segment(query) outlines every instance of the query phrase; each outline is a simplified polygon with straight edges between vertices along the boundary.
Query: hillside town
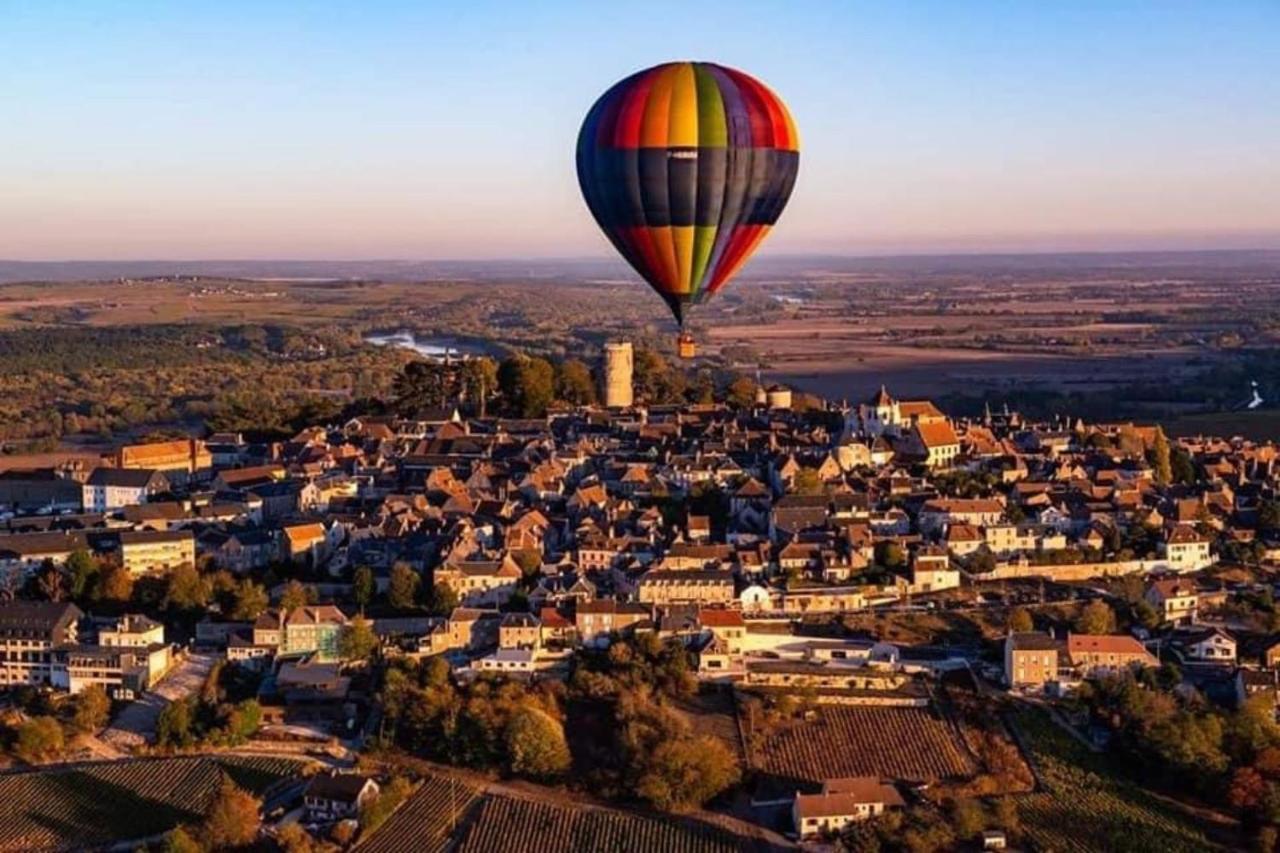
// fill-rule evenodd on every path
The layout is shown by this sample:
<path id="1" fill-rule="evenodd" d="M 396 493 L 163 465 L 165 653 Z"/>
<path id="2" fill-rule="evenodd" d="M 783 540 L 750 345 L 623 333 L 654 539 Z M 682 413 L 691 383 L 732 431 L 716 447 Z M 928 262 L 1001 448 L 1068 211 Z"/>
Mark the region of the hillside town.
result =
<path id="1" fill-rule="evenodd" d="M 461 735 L 413 718 L 434 689 L 472 705 L 511 683 L 539 701 L 538 719 L 601 700 L 590 679 L 626 684 L 727 734 L 708 735 L 730 759 L 725 783 L 690 801 L 625 791 L 614 799 L 679 811 L 716 807 L 778 846 L 854 843 L 893 812 L 950 815 L 950 843 L 975 849 L 1052 848 L 1030 817 L 1010 817 L 999 796 L 1062 797 L 1018 721 L 1033 713 L 1044 737 L 1091 750 L 1137 735 L 1101 726 L 1109 691 L 1147 682 L 1234 716 L 1265 702 L 1265 724 L 1274 729 L 1280 642 L 1272 567 L 1280 558 L 1276 447 L 1233 438 L 1170 439 L 1155 425 L 1028 420 L 1002 406 L 965 419 L 883 388 L 868 400 L 844 403 L 803 398 L 780 386 L 757 387 L 753 404 L 652 405 L 633 402 L 629 346 L 611 348 L 599 406 L 554 405 L 539 419 L 482 416 L 461 403 L 404 416 L 372 415 L 307 427 L 285 441 L 253 442 L 231 433 L 118 446 L 111 454 L 8 458 L 0 475 L 0 679 L 18 746 L 29 726 L 91 690 L 112 708 L 77 741 L 10 751 L 11 761 L 36 765 L 234 750 L 323 759 L 282 822 L 263 807 L 264 835 L 282 846 L 302 827 L 320 844 L 400 848 L 444 789 L 445 764 L 544 781 L 564 778 L 569 760 L 523 773 L 516 758 L 450 758 L 439 744 Z M 380 795 L 405 779 L 359 758 L 392 751 L 435 761 L 363 827 Z M 1255 765 L 1280 739 L 1229 758 L 1258 779 L 1260 803 L 1276 782 Z M 0 833 L 0 849 L 59 849 L 82 841 L 19 835 Z M 481 811 L 503 796 L 470 779 L 458 781 Z M 554 720 L 555 740 L 577 750 L 570 726 Z"/>

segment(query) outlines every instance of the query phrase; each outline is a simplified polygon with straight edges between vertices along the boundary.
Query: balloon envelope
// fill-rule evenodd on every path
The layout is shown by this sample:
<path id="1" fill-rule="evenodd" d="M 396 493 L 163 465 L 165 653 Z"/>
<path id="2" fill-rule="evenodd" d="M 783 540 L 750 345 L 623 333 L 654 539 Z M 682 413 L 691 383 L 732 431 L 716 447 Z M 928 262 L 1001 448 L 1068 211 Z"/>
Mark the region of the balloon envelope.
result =
<path id="1" fill-rule="evenodd" d="M 742 266 L 776 222 L 791 193 L 798 171 L 799 147 L 795 125 L 783 102 L 759 81 L 739 71 L 711 63 L 681 62 L 660 65 L 637 73 L 612 86 L 590 109 L 579 134 L 576 167 L 584 198 L 598 224 L 624 258 L 669 305 L 678 322 L 683 324 L 685 309 L 714 295 Z"/>

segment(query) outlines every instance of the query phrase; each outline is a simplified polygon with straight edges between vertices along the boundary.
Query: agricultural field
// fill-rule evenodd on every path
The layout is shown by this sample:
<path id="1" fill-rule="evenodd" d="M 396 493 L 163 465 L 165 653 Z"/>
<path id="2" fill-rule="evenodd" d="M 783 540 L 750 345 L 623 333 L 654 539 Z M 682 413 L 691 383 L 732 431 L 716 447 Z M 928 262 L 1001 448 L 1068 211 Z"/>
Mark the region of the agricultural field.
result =
<path id="1" fill-rule="evenodd" d="M 1070 853 L 1088 853 L 1102 849 L 1122 853 L 1158 850 L 1162 853 L 1192 853 L 1223 849 L 1208 838 L 1196 820 L 1119 775 L 1106 756 L 1093 754 L 1038 711 L 1028 710 L 1017 715 L 1016 724 L 1039 775 L 1043 791 L 1016 798 L 1021 825 L 1028 840 L 1038 849 Z"/>
<path id="2" fill-rule="evenodd" d="M 414 792 L 368 840 L 360 844 L 361 853 L 436 853 L 454 845 L 453 834 L 459 823 L 477 803 L 481 792 L 476 787 L 457 777 L 431 774 L 425 777 Z"/>
<path id="3" fill-rule="evenodd" d="M 831 778 L 872 775 L 917 783 L 972 777 L 980 769 L 953 724 L 932 708 L 838 705 L 823 705 L 817 710 L 817 719 L 788 721 L 766 729 L 752 723 L 748 737 L 751 767 L 771 777 L 814 785 Z"/>
<path id="4" fill-rule="evenodd" d="M 550 789 L 524 786 L 519 790 L 499 785 L 485 786 L 469 781 L 461 775 L 429 772 L 409 799 L 374 833 L 358 845 L 359 853 L 438 853 L 446 849 L 460 853 L 481 853 L 494 850 L 537 853 L 560 850 L 606 850 L 621 853 L 716 853 L 743 850 L 771 850 L 771 845 L 759 839 L 744 837 L 718 825 L 691 818 L 656 816 L 576 802 Z"/>
<path id="5" fill-rule="evenodd" d="M 747 840 L 714 826 L 689 819 L 640 815 L 617 810 L 561 805 L 505 796 L 490 796 L 485 799 L 457 846 L 458 853 L 487 853 L 491 851 L 529 851 L 533 853 L 556 850 L 613 851 L 620 853 L 721 853 L 750 849 Z"/>
<path id="6" fill-rule="evenodd" d="M 160 834 L 180 824 L 200 820 L 226 778 L 257 794 L 281 779 L 301 773 L 305 762 L 271 758 L 229 758 L 188 757 L 167 759 L 119 761 L 61 769 L 0 775 L 0 802 L 4 803 L 4 818 L 0 820 L 0 851 L 53 851 L 107 845 Z"/>

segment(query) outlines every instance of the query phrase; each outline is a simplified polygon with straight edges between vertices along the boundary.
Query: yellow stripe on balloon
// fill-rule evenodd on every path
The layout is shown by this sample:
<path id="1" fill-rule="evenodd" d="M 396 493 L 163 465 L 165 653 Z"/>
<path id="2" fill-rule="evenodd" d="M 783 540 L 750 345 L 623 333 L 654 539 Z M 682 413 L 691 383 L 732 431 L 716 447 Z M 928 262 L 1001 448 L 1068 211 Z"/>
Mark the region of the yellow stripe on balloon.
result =
<path id="1" fill-rule="evenodd" d="M 678 293 L 685 294 L 691 293 L 693 288 L 692 273 L 695 237 L 695 226 L 674 226 L 670 229 L 672 234 L 677 270 L 676 284 Z"/>
<path id="2" fill-rule="evenodd" d="M 696 75 L 691 63 L 681 63 L 676 65 L 672 78 L 669 127 L 667 144 L 671 147 L 696 147 L 698 143 L 698 95 Z"/>

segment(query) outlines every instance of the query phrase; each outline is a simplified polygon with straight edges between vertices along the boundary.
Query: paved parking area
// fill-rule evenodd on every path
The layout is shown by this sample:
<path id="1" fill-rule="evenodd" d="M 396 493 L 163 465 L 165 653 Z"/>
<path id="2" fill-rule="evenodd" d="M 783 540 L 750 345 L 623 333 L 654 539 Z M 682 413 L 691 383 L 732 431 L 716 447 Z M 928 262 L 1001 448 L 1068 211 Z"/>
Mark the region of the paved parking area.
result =
<path id="1" fill-rule="evenodd" d="M 106 730 L 100 736 L 103 741 L 119 749 L 128 749 L 148 743 L 154 742 L 156 724 L 161 710 L 172 701 L 192 695 L 201 687 L 216 658 L 213 652 L 192 652 L 178 664 L 152 689 L 122 709 Z"/>

